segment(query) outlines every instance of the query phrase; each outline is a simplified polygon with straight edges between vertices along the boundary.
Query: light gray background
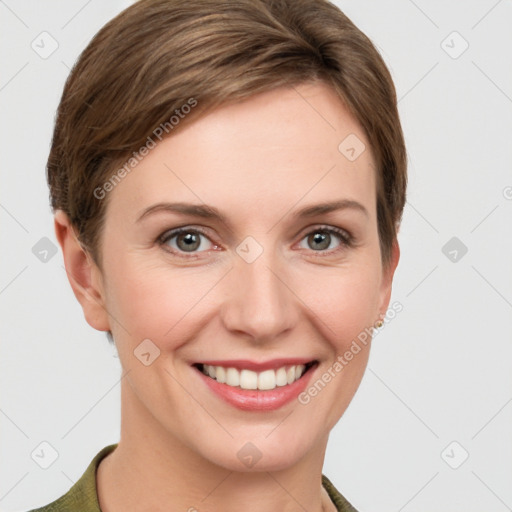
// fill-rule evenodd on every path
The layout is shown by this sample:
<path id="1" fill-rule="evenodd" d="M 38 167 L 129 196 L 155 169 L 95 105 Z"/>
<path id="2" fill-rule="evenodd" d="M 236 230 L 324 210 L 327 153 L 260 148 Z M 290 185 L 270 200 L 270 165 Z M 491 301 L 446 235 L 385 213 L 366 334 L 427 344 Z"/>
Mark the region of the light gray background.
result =
<path id="1" fill-rule="evenodd" d="M 395 279 L 392 301 L 401 301 L 404 310 L 376 336 L 369 366 L 356 398 L 331 434 L 324 472 L 361 512 L 512 511 L 512 321 L 512 215 L 512 1 L 341 0 L 336 3 L 376 44 L 394 75 L 409 156 L 409 194 L 400 235 L 401 259 Z M 48 503 L 68 490 L 102 446 L 119 441 L 120 408 L 119 361 L 104 335 L 89 328 L 65 278 L 60 252 L 43 263 L 32 250 L 43 236 L 55 242 L 44 172 L 56 109 L 69 68 L 98 29 L 128 4 L 128 0 L 48 2 L 0 0 L 1 32 L 0 118 L 2 155 L 0 200 L 1 248 L 0 300 L 2 317 L 0 436 L 0 508 L 4 511 L 21 511 Z M 58 459 L 47 469 L 42 469 L 30 455 L 45 440 L 58 451 Z M 45 30 L 58 42 L 58 49 L 45 60 L 30 47 Z M 446 256 L 441 249 L 454 236 L 467 247 L 468 253 Z"/>

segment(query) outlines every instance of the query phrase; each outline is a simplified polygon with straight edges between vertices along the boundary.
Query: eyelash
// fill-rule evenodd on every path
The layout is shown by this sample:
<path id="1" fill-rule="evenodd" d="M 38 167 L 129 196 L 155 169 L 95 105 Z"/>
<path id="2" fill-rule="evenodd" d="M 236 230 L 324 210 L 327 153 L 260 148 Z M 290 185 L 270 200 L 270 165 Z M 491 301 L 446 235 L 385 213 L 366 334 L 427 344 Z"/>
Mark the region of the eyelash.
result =
<path id="1" fill-rule="evenodd" d="M 354 239 L 347 231 L 331 226 L 323 226 L 315 228 L 304 235 L 301 239 L 301 241 L 313 234 L 318 233 L 326 233 L 337 236 L 340 242 L 339 247 L 329 250 L 322 250 L 318 251 L 310 250 L 318 257 L 331 256 L 354 246 Z M 183 251 L 177 251 L 165 245 L 172 239 L 184 233 L 198 233 L 207 238 L 210 242 L 216 246 L 210 239 L 206 233 L 200 228 L 182 227 L 167 231 L 158 237 L 157 241 L 159 245 L 164 246 L 166 251 L 170 252 L 174 255 L 188 259 L 197 259 L 203 251 L 187 253 Z"/>

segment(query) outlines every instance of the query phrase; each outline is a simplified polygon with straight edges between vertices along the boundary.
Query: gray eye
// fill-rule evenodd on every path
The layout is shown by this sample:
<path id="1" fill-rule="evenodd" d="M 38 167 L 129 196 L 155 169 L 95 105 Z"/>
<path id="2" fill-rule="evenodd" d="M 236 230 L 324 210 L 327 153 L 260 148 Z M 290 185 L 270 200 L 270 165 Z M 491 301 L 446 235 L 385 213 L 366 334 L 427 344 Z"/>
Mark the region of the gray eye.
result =
<path id="1" fill-rule="evenodd" d="M 325 228 L 323 229 L 318 228 L 312 231 L 302 239 L 307 243 L 307 247 L 301 246 L 301 248 L 310 249 L 317 252 L 326 251 L 326 249 L 330 250 L 334 250 L 341 246 L 346 245 L 346 241 L 342 234 L 332 229 Z M 338 244 L 333 247 L 330 245 L 337 240 Z"/>
<path id="2" fill-rule="evenodd" d="M 191 252 L 202 252 L 208 248 L 208 243 L 211 244 L 208 238 L 203 234 L 196 230 L 188 229 L 181 229 L 168 232 L 162 241 L 166 245 L 167 245 L 176 252 L 193 253 Z M 206 242 L 206 248 L 205 245 L 205 240 Z"/>
<path id="3" fill-rule="evenodd" d="M 331 240 L 331 235 L 328 233 L 318 231 L 314 233 L 309 235 L 308 236 L 308 242 L 311 249 L 318 250 L 323 250 L 328 248 L 330 244 Z"/>
<path id="4" fill-rule="evenodd" d="M 201 242 L 199 234 L 195 233 L 188 233 L 182 234 L 177 235 L 176 239 L 176 243 L 179 249 L 188 252 L 195 251 L 199 247 Z"/>

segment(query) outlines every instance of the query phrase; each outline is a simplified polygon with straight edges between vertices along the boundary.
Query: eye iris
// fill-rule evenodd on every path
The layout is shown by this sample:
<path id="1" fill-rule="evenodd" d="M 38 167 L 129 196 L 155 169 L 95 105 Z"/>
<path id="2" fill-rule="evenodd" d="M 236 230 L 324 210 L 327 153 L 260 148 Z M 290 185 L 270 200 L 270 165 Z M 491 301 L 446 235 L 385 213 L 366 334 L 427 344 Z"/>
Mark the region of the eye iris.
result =
<path id="1" fill-rule="evenodd" d="M 177 244 L 179 248 L 185 251 L 190 252 L 198 248 L 200 244 L 200 239 L 198 235 L 194 233 L 188 233 L 184 234 L 179 234 L 177 237 Z M 184 246 L 180 245 L 180 241 L 182 241 L 186 244 Z"/>
<path id="2" fill-rule="evenodd" d="M 330 234 L 322 232 L 316 232 L 308 237 L 308 241 L 321 245 L 321 247 L 316 247 L 316 249 L 324 249 L 329 247 L 330 243 Z"/>

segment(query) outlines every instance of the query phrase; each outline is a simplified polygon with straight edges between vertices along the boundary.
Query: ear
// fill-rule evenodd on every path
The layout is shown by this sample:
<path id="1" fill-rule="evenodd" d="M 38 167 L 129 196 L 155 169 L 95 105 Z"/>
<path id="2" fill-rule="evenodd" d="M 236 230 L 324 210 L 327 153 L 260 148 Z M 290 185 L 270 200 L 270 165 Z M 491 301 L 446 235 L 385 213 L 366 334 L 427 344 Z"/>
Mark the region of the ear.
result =
<path id="1" fill-rule="evenodd" d="M 87 322 L 94 328 L 100 331 L 110 331 L 109 318 L 105 305 L 102 275 L 100 270 L 90 255 L 82 246 L 78 240 L 73 227 L 67 215 L 61 210 L 57 210 L 54 217 L 54 226 L 57 239 L 62 250 L 67 275 L 75 296 L 81 305 Z"/>
<path id="2" fill-rule="evenodd" d="M 400 249 L 396 237 L 392 246 L 391 257 L 388 266 L 384 268 L 382 277 L 380 295 L 379 313 L 381 318 L 384 318 L 388 308 L 391 296 L 392 288 L 392 283 L 394 275 L 400 256 Z"/>

